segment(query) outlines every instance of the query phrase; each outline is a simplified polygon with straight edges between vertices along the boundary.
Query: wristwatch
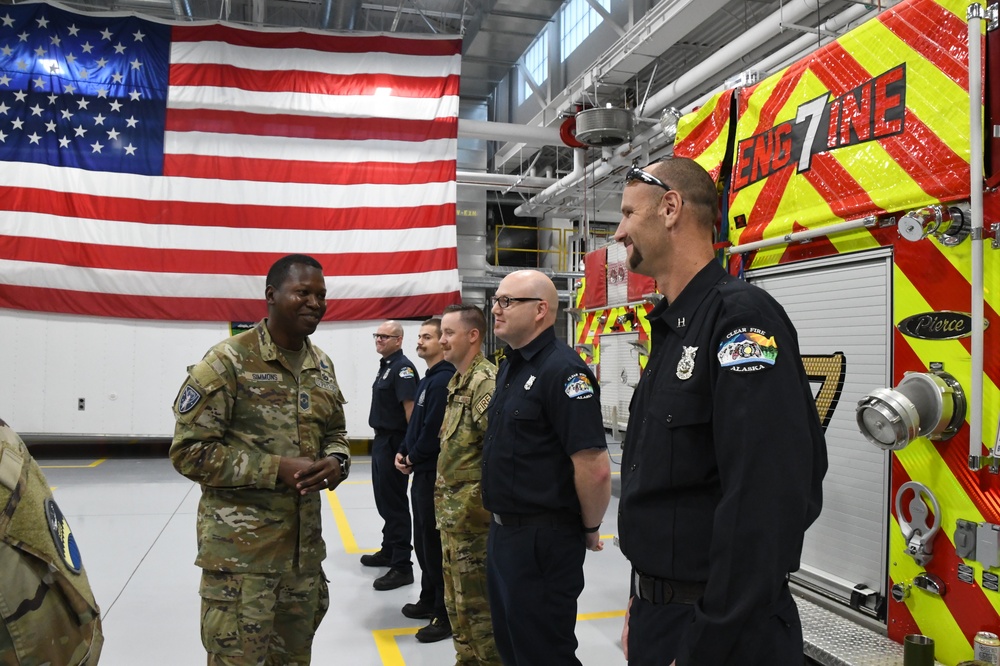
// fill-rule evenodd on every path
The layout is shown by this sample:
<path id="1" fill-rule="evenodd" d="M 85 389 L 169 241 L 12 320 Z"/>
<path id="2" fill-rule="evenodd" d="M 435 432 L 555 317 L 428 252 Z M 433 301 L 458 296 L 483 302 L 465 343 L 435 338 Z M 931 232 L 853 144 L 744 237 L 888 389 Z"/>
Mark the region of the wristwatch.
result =
<path id="1" fill-rule="evenodd" d="M 339 462 L 340 468 L 340 481 L 344 480 L 348 477 L 350 470 L 350 459 L 342 453 L 332 453 L 328 456 L 334 458 Z"/>

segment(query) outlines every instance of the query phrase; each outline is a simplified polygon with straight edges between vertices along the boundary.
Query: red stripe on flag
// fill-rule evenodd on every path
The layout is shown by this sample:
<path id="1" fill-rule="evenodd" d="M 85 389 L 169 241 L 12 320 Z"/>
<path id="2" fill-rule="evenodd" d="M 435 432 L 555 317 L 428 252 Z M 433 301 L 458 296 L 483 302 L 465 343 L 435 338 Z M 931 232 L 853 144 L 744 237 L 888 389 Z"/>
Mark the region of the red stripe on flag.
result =
<path id="1" fill-rule="evenodd" d="M 288 229 L 323 231 L 356 230 L 402 230 L 439 227 L 455 219 L 455 204 L 449 204 L 395 208 L 388 207 L 332 208 L 317 208 L 297 207 L 290 210 L 267 206 L 148 200 L 131 198 L 116 198 L 24 188 L 0 187 L 0 196 L 7 211 L 28 212 L 76 218 L 190 226 L 268 229 L 280 227 Z"/>
<path id="2" fill-rule="evenodd" d="M 129 247 L 59 241 L 54 240 L 0 235 L 0 259 L 100 269 L 166 273 L 208 273 L 234 275 L 264 276 L 272 264 L 287 253 L 259 253 L 172 249 L 167 251 L 157 248 Z M 333 254 L 311 253 L 323 266 L 325 277 L 361 275 L 381 275 L 386 273 L 419 274 L 432 271 L 453 270 L 457 268 L 456 252 L 452 247 L 421 251 L 348 253 Z"/>
<path id="3" fill-rule="evenodd" d="M 906 4 L 906 12 L 894 11 L 884 12 L 878 18 L 889 30 L 926 60 L 930 62 L 964 90 L 968 91 L 968 50 L 965 46 L 968 33 L 968 24 L 941 5 L 930 0 L 920 0 Z"/>
<path id="4" fill-rule="evenodd" d="M 458 118 L 439 118 L 432 121 L 399 119 L 389 122 L 382 118 L 344 118 L 259 114 L 234 111 L 167 108 L 166 130 L 178 132 L 192 131 L 231 134 L 292 137 L 331 140 L 361 140 L 424 141 L 438 139 L 453 139 L 457 137 Z"/>
<path id="5" fill-rule="evenodd" d="M 221 25 L 181 26 L 172 26 L 172 42 L 223 42 L 234 45 L 268 49 L 299 49 L 335 53 L 369 53 L 374 52 L 397 55 L 430 56 L 455 56 L 461 54 L 462 38 L 442 39 L 429 39 L 407 38 L 385 35 L 361 36 L 347 36 L 313 33 L 300 30 L 291 30 L 286 32 L 268 31 L 258 31 Z"/>
<path id="6" fill-rule="evenodd" d="M 456 161 L 427 162 L 411 164 L 372 162 L 331 164 L 325 162 L 289 161 L 197 155 L 169 154 L 164 156 L 164 176 L 248 181 L 342 185 L 375 184 L 411 185 L 453 181 L 456 177 Z"/>
<path id="7" fill-rule="evenodd" d="M 170 69 L 170 86 L 206 86 L 268 92 L 288 92 L 333 95 L 374 95 L 378 88 L 391 88 L 391 97 L 416 98 L 437 98 L 442 96 L 457 95 L 459 91 L 459 75 L 440 77 L 421 77 L 384 74 L 328 74 L 304 71 L 265 71 L 251 70 L 231 65 L 191 64 L 171 64 Z"/>
<path id="8" fill-rule="evenodd" d="M 8 285 L 4 285 L 0 292 L 0 308 L 5 308 L 106 317 L 201 321 L 256 321 L 267 315 L 265 299 L 225 299 L 135 296 Z M 359 299 L 344 299 L 328 298 L 325 320 L 350 321 L 376 320 L 384 317 L 387 311 L 397 318 L 422 318 L 431 313 L 439 313 L 448 305 L 462 302 L 459 292 L 437 294 Z"/>

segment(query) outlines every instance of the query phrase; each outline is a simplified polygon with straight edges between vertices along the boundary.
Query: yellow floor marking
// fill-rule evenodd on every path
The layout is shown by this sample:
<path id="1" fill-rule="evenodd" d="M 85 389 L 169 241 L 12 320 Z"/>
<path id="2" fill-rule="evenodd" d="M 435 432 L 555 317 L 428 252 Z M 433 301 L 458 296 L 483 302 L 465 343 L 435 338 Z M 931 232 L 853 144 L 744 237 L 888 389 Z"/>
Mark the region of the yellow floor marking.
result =
<path id="1" fill-rule="evenodd" d="M 95 461 L 89 464 L 83 465 L 40 465 L 41 468 L 46 469 L 59 469 L 82 468 L 93 468 L 101 464 L 107 460 L 102 458 Z"/>
<path id="2" fill-rule="evenodd" d="M 373 637 L 383 666 L 405 666 L 405 661 L 396 641 L 397 636 L 414 635 L 419 628 L 404 628 L 402 629 L 390 629 L 376 630 L 372 632 Z"/>
<path id="3" fill-rule="evenodd" d="M 405 666 L 405 661 L 395 639 L 400 636 L 414 635 L 419 628 L 394 628 L 390 629 L 373 630 L 372 634 L 383 666 Z M 624 617 L 625 610 L 579 614 L 576 620 L 581 621 L 597 620 Z"/>
<path id="4" fill-rule="evenodd" d="M 348 554 L 369 553 L 377 552 L 378 548 L 372 549 L 360 549 L 354 536 L 343 508 L 335 491 L 331 490 L 326 491 L 328 501 L 331 507 L 338 530 L 345 549 Z"/>

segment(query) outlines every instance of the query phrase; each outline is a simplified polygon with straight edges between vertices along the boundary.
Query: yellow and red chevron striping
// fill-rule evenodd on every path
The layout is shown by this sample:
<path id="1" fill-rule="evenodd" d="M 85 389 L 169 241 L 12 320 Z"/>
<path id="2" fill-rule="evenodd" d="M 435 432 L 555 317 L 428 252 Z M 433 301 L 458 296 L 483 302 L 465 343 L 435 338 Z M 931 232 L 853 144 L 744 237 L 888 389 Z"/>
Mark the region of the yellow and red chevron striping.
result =
<path id="1" fill-rule="evenodd" d="M 697 111 L 682 118 L 678 123 L 675 145 L 675 156 L 695 159 L 711 174 L 714 179 L 718 180 L 726 152 L 730 121 L 730 107 L 733 94 L 731 89 L 717 95 Z"/>

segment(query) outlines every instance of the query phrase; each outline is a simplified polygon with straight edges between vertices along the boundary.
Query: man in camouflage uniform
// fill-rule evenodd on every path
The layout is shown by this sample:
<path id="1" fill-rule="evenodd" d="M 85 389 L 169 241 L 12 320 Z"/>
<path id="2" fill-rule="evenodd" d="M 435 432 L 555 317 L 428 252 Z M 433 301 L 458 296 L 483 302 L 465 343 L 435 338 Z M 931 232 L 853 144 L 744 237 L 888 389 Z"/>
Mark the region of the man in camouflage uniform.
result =
<path id="1" fill-rule="evenodd" d="M 313 636 L 329 605 L 327 584 L 320 565 L 327 554 L 321 532 L 321 490 L 335 487 L 348 475 L 349 459 L 342 395 L 330 358 L 308 340 L 326 311 L 326 289 L 320 263 L 306 255 L 290 255 L 278 260 L 268 273 L 265 292 L 269 316 L 252 329 L 234 336 L 213 347 L 201 362 L 191 368 L 174 404 L 176 427 L 170 455 L 176 470 L 203 486 L 197 519 L 198 547 L 196 565 L 202 568 L 202 641 L 208 653 L 208 666 L 271 666 L 310 663 Z"/>
<path id="2" fill-rule="evenodd" d="M 86 575 L 75 540 L 64 517 L 55 502 L 45 477 L 19 437 L 7 424 L 0 420 L 0 664 L 15 666 L 95 666 L 98 662 L 103 642 L 100 613 Z"/>
<path id="3" fill-rule="evenodd" d="M 487 425 L 487 410 L 495 387 L 496 369 L 482 354 L 480 346 L 487 326 L 481 309 L 471 305 L 452 305 L 444 309 L 441 343 L 447 360 L 454 364 L 457 371 L 448 384 L 448 399 L 441 432 L 441 448 L 438 460 L 435 493 L 436 522 L 441 532 L 446 607 L 453 630 L 457 665 L 502 665 L 495 645 L 487 594 L 486 563 L 487 541 L 491 516 L 481 505 L 481 469 L 483 438 Z"/>

